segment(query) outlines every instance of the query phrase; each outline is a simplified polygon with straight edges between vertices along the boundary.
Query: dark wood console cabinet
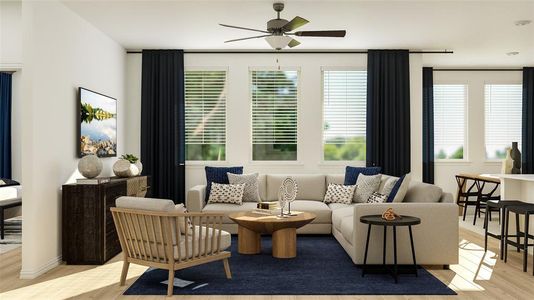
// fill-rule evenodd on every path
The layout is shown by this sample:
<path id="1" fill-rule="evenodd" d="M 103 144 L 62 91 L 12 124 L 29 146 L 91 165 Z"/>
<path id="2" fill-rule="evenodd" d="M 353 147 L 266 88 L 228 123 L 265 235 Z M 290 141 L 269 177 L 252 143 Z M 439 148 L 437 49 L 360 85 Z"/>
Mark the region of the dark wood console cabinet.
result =
<path id="1" fill-rule="evenodd" d="M 68 264 L 84 264 L 91 265 L 104 263 L 118 254 L 121 250 L 120 244 L 110 210 L 115 204 L 115 200 L 122 195 L 145 197 L 149 189 L 148 179 L 147 175 L 124 179 L 113 179 L 108 183 L 94 185 L 80 184 L 68 184 L 62 186 L 62 258 Z"/>

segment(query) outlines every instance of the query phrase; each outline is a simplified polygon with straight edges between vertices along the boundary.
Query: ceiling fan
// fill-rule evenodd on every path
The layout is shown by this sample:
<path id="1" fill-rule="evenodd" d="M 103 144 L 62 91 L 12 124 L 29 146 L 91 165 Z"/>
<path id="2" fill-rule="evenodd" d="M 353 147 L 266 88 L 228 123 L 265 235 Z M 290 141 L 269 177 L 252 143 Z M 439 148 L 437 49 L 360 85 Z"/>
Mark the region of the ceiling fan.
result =
<path id="1" fill-rule="evenodd" d="M 265 38 L 273 49 L 280 50 L 288 46 L 292 48 L 299 45 L 301 43 L 290 36 L 315 37 L 343 37 L 347 34 L 345 30 L 306 31 L 301 31 L 291 32 L 296 29 L 310 22 L 302 17 L 296 16 L 290 21 L 280 18 L 280 13 L 284 8 L 284 3 L 274 3 L 273 7 L 277 14 L 277 18 L 269 20 L 267 23 L 267 30 L 262 30 L 224 24 L 218 24 L 225 27 L 265 33 L 261 35 L 224 41 L 226 43 L 261 38 Z"/>

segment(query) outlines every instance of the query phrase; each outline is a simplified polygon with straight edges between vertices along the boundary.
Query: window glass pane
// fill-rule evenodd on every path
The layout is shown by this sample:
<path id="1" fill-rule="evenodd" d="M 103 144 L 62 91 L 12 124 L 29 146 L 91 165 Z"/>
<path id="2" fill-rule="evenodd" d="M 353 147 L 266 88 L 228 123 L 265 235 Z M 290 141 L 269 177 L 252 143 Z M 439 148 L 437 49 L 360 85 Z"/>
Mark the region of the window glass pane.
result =
<path id="1" fill-rule="evenodd" d="M 323 71 L 323 108 L 324 122 L 323 124 L 324 160 L 330 161 L 343 160 L 350 160 L 365 161 L 366 157 L 366 95 L 367 75 L 367 71 Z"/>
<path id="2" fill-rule="evenodd" d="M 266 161 L 293 160 L 297 160 L 297 97 L 298 71 L 251 71 L 252 122 L 252 144 L 253 160 Z"/>
<path id="3" fill-rule="evenodd" d="M 435 159 L 464 159 L 465 130 L 465 110 L 467 90 L 467 86 L 460 84 L 443 85 L 434 85 L 434 145 Z"/>
<path id="4" fill-rule="evenodd" d="M 519 149 L 521 149 L 522 121 L 522 85 L 518 84 L 485 84 L 485 137 L 486 157 L 489 159 L 501 159 L 506 157 L 506 148 L 511 148 L 512 142 L 518 142 Z"/>
<path id="5" fill-rule="evenodd" d="M 226 71 L 185 71 L 185 120 L 186 160 L 208 161 L 225 160 L 226 132 Z"/>

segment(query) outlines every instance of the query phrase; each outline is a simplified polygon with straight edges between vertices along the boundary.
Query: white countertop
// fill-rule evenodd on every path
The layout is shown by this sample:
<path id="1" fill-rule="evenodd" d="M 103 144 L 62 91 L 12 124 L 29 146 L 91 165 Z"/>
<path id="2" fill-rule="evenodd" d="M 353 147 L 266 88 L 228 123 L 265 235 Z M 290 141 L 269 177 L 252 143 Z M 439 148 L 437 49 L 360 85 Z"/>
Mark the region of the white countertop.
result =
<path id="1" fill-rule="evenodd" d="M 502 179 L 526 181 L 530 181 L 534 182 L 534 174 L 492 174 L 489 176 L 493 176 L 498 177 Z"/>

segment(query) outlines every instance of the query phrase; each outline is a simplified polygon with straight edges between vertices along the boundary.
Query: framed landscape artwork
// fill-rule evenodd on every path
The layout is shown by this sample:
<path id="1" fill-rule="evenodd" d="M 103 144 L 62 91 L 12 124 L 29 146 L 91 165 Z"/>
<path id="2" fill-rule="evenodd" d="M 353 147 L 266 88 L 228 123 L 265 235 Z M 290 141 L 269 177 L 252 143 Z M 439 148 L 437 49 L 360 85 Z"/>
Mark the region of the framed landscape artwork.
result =
<path id="1" fill-rule="evenodd" d="M 79 102 L 79 142 L 78 146 L 79 152 L 79 157 L 91 154 L 95 154 L 99 157 L 113 157 L 117 155 L 117 101 L 113 98 L 84 88 L 80 87 L 78 92 Z"/>

